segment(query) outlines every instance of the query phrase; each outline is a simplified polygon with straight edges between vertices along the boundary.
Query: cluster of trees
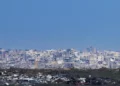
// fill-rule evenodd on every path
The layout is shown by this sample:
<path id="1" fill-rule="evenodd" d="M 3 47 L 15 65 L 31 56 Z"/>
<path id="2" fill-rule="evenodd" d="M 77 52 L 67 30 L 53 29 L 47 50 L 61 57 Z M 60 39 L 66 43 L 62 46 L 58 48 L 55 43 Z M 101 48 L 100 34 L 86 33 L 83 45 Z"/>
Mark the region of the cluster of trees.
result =
<path id="1" fill-rule="evenodd" d="M 75 78 L 84 77 L 88 77 L 90 75 L 93 77 L 100 77 L 107 78 L 105 77 L 113 79 L 116 81 L 120 82 L 120 69 L 105 69 L 107 68 L 96 69 L 92 70 L 94 69 L 86 69 L 88 70 L 82 69 L 84 70 L 80 69 L 75 69 L 73 68 L 68 70 L 64 69 L 25 69 L 15 68 L 11 68 L 9 69 L 0 69 L 0 71 L 7 71 L 8 75 L 10 73 L 14 73 L 25 74 L 29 76 L 34 76 L 40 72 L 41 73 L 44 75 L 45 73 L 45 75 L 47 74 L 56 75 L 60 75 L 62 74 L 67 76 L 65 77 L 71 78 L 71 77 Z M 62 83 L 60 84 L 48 84 L 50 85 L 46 84 L 38 85 L 39 86 L 69 86 L 69 85 Z"/>
<path id="2" fill-rule="evenodd" d="M 34 76 L 38 73 L 40 72 L 41 73 L 46 75 L 47 74 L 55 75 L 58 74 L 65 74 L 70 76 L 68 77 L 77 77 L 75 78 L 80 77 L 86 77 L 90 75 L 94 77 L 106 77 L 116 79 L 120 79 L 120 69 L 108 69 L 104 68 L 98 69 L 89 69 L 85 70 L 84 68 L 84 70 L 80 69 L 75 69 L 73 68 L 68 70 L 62 69 L 25 69 L 15 68 L 11 68 L 9 69 L 0 69 L 0 71 L 6 70 L 8 72 L 14 73 L 19 72 L 21 74 L 25 74 L 30 76 Z"/>

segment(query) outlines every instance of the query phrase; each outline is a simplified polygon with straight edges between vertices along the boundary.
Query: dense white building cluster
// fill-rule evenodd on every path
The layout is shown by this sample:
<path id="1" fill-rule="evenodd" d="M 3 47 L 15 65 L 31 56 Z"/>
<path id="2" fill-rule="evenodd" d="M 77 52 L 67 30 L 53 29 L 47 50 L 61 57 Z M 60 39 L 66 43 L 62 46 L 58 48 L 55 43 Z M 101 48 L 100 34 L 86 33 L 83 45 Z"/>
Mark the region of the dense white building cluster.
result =
<path id="1" fill-rule="evenodd" d="M 32 69 L 37 68 L 42 69 L 42 68 L 46 69 L 57 68 L 76 68 L 80 69 L 87 68 L 96 69 L 104 67 L 109 68 L 119 68 L 120 66 L 120 52 L 112 51 L 105 51 L 107 50 L 101 51 L 95 49 L 95 48 L 89 47 L 91 48 L 88 48 L 84 51 L 80 51 L 73 49 L 69 49 L 53 50 L 54 49 L 50 50 L 41 51 L 35 50 L 20 50 L 14 49 L 16 50 L 10 50 L 0 49 L 0 67 L 3 68 L 17 67 L 18 68 L 28 68 Z"/>

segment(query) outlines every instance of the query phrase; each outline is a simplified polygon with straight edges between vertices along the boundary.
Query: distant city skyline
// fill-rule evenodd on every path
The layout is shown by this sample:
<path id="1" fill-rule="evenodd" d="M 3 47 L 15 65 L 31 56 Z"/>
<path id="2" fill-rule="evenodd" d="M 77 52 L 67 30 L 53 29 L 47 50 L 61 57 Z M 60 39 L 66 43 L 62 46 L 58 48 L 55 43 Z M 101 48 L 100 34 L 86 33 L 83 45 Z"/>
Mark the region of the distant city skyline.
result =
<path id="1" fill-rule="evenodd" d="M 74 48 L 80 50 L 82 50 L 90 46 L 92 46 L 98 49 L 105 50 L 111 50 L 120 51 L 120 39 L 119 41 L 120 36 L 119 31 L 120 33 L 120 14 L 119 10 L 120 8 L 120 4 L 119 6 L 120 1 L 118 0 L 112 1 L 114 0 L 99 0 L 101 1 L 95 0 L 44 0 L 34 0 L 36 1 L 30 0 L 11 0 L 7 1 L 1 0 L 0 3 L 0 46 L 1 48 L 10 49 L 36 49 L 40 50 L 53 49 L 61 49 Z"/>
<path id="2" fill-rule="evenodd" d="M 97 52 L 95 51 L 107 51 L 120 52 L 119 50 L 103 49 L 99 48 L 98 48 L 91 46 L 87 47 L 82 49 L 83 48 L 76 49 L 78 48 L 56 48 L 44 49 L 30 48 L 2 48 L 1 46 L 0 50 L 6 51 L 7 50 L 33 50 L 40 51 L 53 50 L 62 50 L 73 49 L 74 50 L 86 52 L 87 50 L 87 52 L 91 51 L 95 52 L 93 51 Z"/>

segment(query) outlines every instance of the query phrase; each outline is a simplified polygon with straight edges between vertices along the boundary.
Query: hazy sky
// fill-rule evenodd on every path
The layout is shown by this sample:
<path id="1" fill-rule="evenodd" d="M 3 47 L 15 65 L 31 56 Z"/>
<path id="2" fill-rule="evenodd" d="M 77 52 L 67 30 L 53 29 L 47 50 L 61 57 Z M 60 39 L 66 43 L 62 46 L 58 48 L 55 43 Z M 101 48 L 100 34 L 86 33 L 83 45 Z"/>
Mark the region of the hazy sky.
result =
<path id="1" fill-rule="evenodd" d="M 37 49 L 49 49 L 70 48 L 83 49 L 87 47 L 92 46 L 101 49 L 103 49 L 120 50 L 120 0 L 0 0 L 0 47 L 5 48 L 9 48 L 28 49 L 32 48 Z"/>

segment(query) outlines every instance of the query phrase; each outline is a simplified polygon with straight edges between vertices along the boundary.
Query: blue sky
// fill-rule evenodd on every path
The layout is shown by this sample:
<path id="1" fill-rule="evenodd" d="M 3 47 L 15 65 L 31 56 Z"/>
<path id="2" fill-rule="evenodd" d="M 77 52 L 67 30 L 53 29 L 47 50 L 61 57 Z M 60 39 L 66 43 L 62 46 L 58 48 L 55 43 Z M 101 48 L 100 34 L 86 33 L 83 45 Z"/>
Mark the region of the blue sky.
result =
<path id="1" fill-rule="evenodd" d="M 29 49 L 59 49 L 68 48 L 83 49 L 88 47 L 91 46 L 101 49 L 120 50 L 120 33 L 119 35 L 120 29 L 120 4 L 119 6 L 120 0 L 6 0 L 0 0 L 0 47 L 4 48 L 8 48 Z"/>

